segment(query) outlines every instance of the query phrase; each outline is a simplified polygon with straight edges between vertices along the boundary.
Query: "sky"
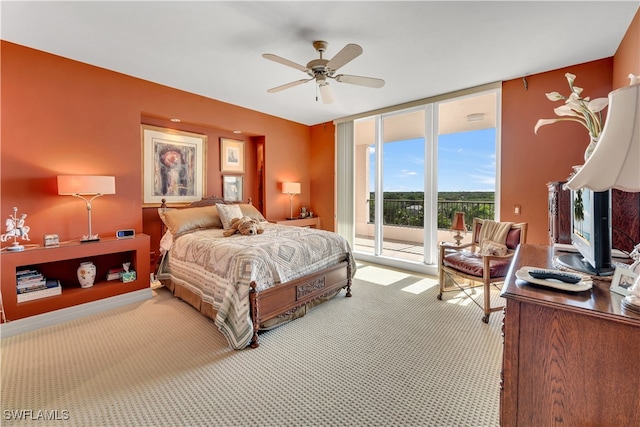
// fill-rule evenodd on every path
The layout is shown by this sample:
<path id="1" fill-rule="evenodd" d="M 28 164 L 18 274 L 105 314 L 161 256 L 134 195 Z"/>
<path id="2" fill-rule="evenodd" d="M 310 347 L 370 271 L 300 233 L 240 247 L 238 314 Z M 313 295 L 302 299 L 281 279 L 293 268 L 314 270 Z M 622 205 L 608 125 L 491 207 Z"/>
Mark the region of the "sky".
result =
<path id="1" fill-rule="evenodd" d="M 438 191 L 495 191 L 495 180 L 496 168 L 495 145 L 496 135 L 495 128 L 482 130 L 440 135 L 438 142 Z M 424 191 L 424 139 L 413 139 L 403 141 L 384 143 L 383 156 L 384 173 L 383 184 L 384 191 Z M 373 166 L 375 153 L 372 148 L 370 161 Z M 371 188 L 374 188 L 372 175 L 370 181 Z"/>

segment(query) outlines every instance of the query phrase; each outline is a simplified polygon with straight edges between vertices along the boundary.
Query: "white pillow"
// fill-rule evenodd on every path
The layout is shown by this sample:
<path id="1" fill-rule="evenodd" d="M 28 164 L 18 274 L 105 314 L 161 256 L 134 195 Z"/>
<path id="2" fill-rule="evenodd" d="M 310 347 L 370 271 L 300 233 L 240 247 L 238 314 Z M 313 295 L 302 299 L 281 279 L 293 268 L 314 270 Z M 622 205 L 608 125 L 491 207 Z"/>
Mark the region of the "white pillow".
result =
<path id="1" fill-rule="evenodd" d="M 508 254 L 508 249 L 506 245 L 484 238 L 482 241 L 479 253 L 482 255 L 495 256 L 504 256 Z"/>
<path id="2" fill-rule="evenodd" d="M 221 221 L 224 229 L 226 230 L 230 229 L 231 225 L 231 221 L 236 218 L 242 218 L 243 216 L 242 212 L 239 205 L 235 204 L 229 204 L 231 205 L 223 204 L 216 204 Z"/>

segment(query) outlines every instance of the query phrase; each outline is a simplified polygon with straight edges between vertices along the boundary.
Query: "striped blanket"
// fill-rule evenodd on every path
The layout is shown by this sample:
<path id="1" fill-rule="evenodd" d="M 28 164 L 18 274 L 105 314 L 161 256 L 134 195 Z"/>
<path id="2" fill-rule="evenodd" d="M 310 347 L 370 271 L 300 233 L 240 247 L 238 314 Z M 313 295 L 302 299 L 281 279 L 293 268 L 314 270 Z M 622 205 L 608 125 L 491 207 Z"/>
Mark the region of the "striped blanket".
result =
<path id="1" fill-rule="evenodd" d="M 343 261 L 350 249 L 345 239 L 336 233 L 320 230 L 265 223 L 260 223 L 265 233 L 249 236 L 235 235 L 223 238 L 222 229 L 208 229 L 180 236 L 173 242 L 159 273 L 159 278 L 168 278 L 200 295 L 204 301 L 211 303 L 218 310 L 215 323 L 234 349 L 245 348 L 250 342 L 253 330 L 250 315 L 249 293 L 251 281 L 256 281 L 258 291 L 310 274 Z M 352 272 L 356 273 L 353 257 L 349 257 L 352 263 Z"/>

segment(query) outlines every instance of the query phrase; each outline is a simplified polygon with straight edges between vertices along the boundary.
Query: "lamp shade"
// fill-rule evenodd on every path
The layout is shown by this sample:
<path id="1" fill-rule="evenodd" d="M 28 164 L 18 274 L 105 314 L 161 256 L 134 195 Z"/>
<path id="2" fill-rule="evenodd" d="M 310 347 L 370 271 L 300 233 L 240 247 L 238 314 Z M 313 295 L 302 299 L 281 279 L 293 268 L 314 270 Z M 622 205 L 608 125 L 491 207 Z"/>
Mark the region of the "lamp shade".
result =
<path id="1" fill-rule="evenodd" d="M 607 119 L 595 149 L 585 163 L 566 183 L 564 187 L 574 190 L 586 187 L 594 191 L 605 191 L 611 188 L 629 192 L 640 192 L 640 84 L 636 83 L 611 92 L 609 96 L 609 109 Z"/>
<path id="2" fill-rule="evenodd" d="M 466 231 L 465 216 L 464 212 L 456 212 L 453 220 L 451 230 L 460 231 Z"/>
<path id="3" fill-rule="evenodd" d="M 282 185 L 282 192 L 285 194 L 300 194 L 301 190 L 301 184 L 299 183 L 283 182 Z"/>
<path id="4" fill-rule="evenodd" d="M 85 195 L 108 194 L 115 194 L 115 177 L 111 176 L 70 176 L 57 176 L 58 192 L 59 195 Z"/>

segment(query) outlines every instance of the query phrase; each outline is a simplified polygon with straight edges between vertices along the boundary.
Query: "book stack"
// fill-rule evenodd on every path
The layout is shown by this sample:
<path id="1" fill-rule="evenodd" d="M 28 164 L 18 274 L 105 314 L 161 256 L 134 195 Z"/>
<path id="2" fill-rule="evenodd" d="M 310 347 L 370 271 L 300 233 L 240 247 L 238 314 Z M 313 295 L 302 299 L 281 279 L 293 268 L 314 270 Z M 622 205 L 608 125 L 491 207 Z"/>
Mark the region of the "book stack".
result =
<path id="1" fill-rule="evenodd" d="M 17 303 L 33 300 L 50 296 L 60 295 L 62 291 L 59 280 L 55 279 L 48 279 L 41 274 L 37 269 L 27 269 L 21 270 L 16 273 L 17 293 Z"/>
<path id="2" fill-rule="evenodd" d="M 107 271 L 107 275 L 106 279 L 109 281 L 114 280 L 119 280 L 122 276 L 123 272 L 125 271 L 123 267 L 114 267 L 116 268 L 111 268 Z"/>

